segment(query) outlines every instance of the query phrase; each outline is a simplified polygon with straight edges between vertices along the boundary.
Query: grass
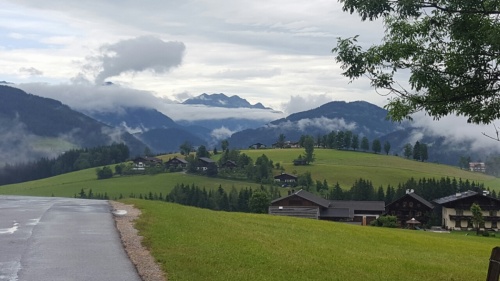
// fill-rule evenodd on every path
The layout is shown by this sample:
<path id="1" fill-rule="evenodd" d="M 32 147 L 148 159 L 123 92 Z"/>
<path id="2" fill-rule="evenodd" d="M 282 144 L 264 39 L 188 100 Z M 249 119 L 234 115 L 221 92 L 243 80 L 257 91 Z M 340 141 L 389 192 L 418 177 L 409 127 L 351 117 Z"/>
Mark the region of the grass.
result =
<path id="1" fill-rule="evenodd" d="M 497 240 L 483 237 L 444 234 L 416 231 L 355 226 L 346 224 L 304 219 L 251 214 L 219 212 L 206 210 L 167 203 L 142 200 L 128 200 L 124 202 L 134 204 L 142 210 L 143 214 L 136 225 L 143 236 L 145 245 L 152 250 L 152 254 L 168 275 L 169 280 L 360 280 L 483 280 L 486 276 L 491 249 L 497 245 Z"/>
<path id="2" fill-rule="evenodd" d="M 269 149 L 265 150 L 248 150 L 242 151 L 254 159 L 265 153 L 269 158 L 283 166 L 288 173 L 302 173 L 310 171 L 314 180 L 327 180 L 331 188 L 337 181 L 345 189 L 349 189 L 357 179 L 361 178 L 371 180 L 375 188 L 381 185 L 385 188 L 389 184 L 396 186 L 412 177 L 416 179 L 423 178 L 435 178 L 448 177 L 484 183 L 486 187 L 500 191 L 500 179 L 482 174 L 461 170 L 456 167 L 431 163 L 424 163 L 397 157 L 368 153 L 322 149 L 315 149 L 316 161 L 308 166 L 293 166 L 293 159 L 303 152 L 303 149 Z M 91 188 L 94 194 L 101 193 L 107 193 L 110 198 L 128 197 L 130 193 L 139 194 L 156 193 L 166 195 L 178 183 L 193 184 L 210 189 L 216 188 L 220 185 L 228 191 L 233 185 L 237 190 L 247 187 L 258 188 L 260 184 L 248 182 L 205 177 L 180 173 L 165 173 L 152 176 L 146 175 L 126 176 L 103 180 L 96 180 L 95 169 L 87 169 L 50 178 L 12 185 L 0 186 L 0 194 L 72 197 L 83 189 L 87 193 Z M 172 157 L 180 155 L 172 154 L 159 157 L 165 161 Z M 213 157 L 216 161 L 220 154 Z M 276 169 L 275 174 L 280 173 Z"/>
<path id="3" fill-rule="evenodd" d="M 270 149 L 268 150 L 248 150 L 242 151 L 254 159 L 265 153 L 267 157 L 285 167 L 285 171 L 289 173 L 296 172 L 300 174 L 305 172 L 310 171 L 314 180 L 322 180 L 326 179 L 330 186 L 338 182 L 345 189 L 350 188 L 356 179 L 363 178 L 371 181 L 376 188 L 381 185 L 385 188 L 389 184 L 396 186 L 400 183 L 405 182 L 412 177 L 416 179 L 425 178 L 435 178 L 448 177 L 484 183 L 485 187 L 489 187 L 498 191 L 500 190 L 500 179 L 480 173 L 476 173 L 462 170 L 456 167 L 441 164 L 422 162 L 405 159 L 401 157 L 359 152 L 347 151 L 342 151 L 327 149 L 315 149 L 316 160 L 310 166 L 294 166 L 292 161 L 300 155 L 304 153 L 304 149 Z"/>
<path id="4" fill-rule="evenodd" d="M 229 180 L 192 175 L 181 173 L 164 173 L 152 175 L 116 176 L 110 179 L 101 180 L 97 180 L 95 169 L 88 169 L 74 172 L 40 180 L 10 185 L 0 186 L 0 194 L 13 195 L 47 196 L 68 197 L 72 197 L 80 192 L 82 187 L 87 194 L 91 188 L 94 194 L 100 193 L 101 194 L 107 193 L 110 198 L 128 197 L 132 192 L 137 196 L 140 194 L 148 194 L 149 192 L 166 195 L 171 191 L 176 184 L 194 184 L 202 188 L 211 189 L 215 189 L 220 185 L 228 191 L 234 186 L 238 190 L 243 188 L 250 187 L 254 189 L 259 187 L 259 184 L 239 181 Z"/>

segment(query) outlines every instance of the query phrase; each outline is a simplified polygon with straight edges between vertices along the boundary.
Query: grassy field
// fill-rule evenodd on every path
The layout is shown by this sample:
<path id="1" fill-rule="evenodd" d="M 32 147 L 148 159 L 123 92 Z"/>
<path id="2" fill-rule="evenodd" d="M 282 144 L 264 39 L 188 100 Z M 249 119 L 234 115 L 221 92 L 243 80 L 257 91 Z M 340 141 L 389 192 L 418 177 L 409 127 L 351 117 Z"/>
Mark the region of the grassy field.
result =
<path id="1" fill-rule="evenodd" d="M 310 166 L 294 166 L 292 161 L 300 155 L 304 153 L 304 149 L 270 149 L 266 150 L 248 150 L 242 151 L 254 159 L 265 153 L 267 157 L 284 166 L 287 173 L 297 172 L 298 174 L 310 171 L 314 180 L 321 180 L 326 179 L 330 186 L 338 182 L 345 189 L 350 188 L 356 179 L 361 178 L 371 180 L 375 188 L 381 185 L 385 187 L 389 184 L 395 186 L 399 183 L 405 182 L 412 177 L 416 179 L 423 178 L 436 178 L 447 177 L 480 182 L 493 189 L 500 190 L 500 179 L 482 174 L 461 170 L 457 167 L 433 163 L 422 162 L 405 159 L 401 157 L 391 156 L 369 153 L 346 151 L 342 151 L 327 149 L 315 149 L 316 160 Z"/>
<path id="2" fill-rule="evenodd" d="M 458 281 L 485 280 L 491 249 L 498 245 L 498 239 L 472 236 L 442 234 L 420 231 L 366 227 L 314 220 L 239 213 L 218 212 L 160 202 L 137 200 L 124 201 L 137 205 L 143 213 L 136 226 L 145 238 L 144 242 L 161 265 L 171 281 L 182 280 L 351 280 L 450 280 Z"/>
<path id="3" fill-rule="evenodd" d="M 424 163 L 393 156 L 379 155 L 371 153 L 367 153 L 319 149 L 315 149 L 316 161 L 310 166 L 293 166 L 293 159 L 303 152 L 303 149 L 269 149 L 267 150 L 248 150 L 242 151 L 254 159 L 265 153 L 269 158 L 285 167 L 285 172 L 298 174 L 310 171 L 314 180 L 327 180 L 331 188 L 337 181 L 345 189 L 349 189 L 355 181 L 360 178 L 371 180 L 375 188 L 381 185 L 385 187 L 389 184 L 396 186 L 412 177 L 416 179 L 423 178 L 437 178 L 446 177 L 467 179 L 478 182 L 484 183 L 486 187 L 500 191 L 500 179 L 482 174 L 463 171 L 456 167 L 431 163 Z M 79 193 L 82 187 L 87 194 L 91 188 L 94 194 L 101 193 L 107 193 L 110 198 L 128 197 L 131 193 L 138 194 L 156 193 L 166 195 L 178 183 L 193 184 L 210 189 L 216 188 L 220 185 L 228 191 L 233 185 L 237 190 L 247 187 L 257 188 L 261 184 L 191 175 L 180 173 L 165 173 L 152 176 L 146 175 L 127 176 L 97 181 L 95 169 L 88 169 L 41 180 L 11 185 L 0 186 L 0 194 L 6 194 L 71 197 Z M 165 161 L 172 157 L 180 155 L 165 155 L 160 157 Z M 220 154 L 212 158 L 217 160 Z M 275 174 L 281 172 L 276 169 Z"/>
<path id="4" fill-rule="evenodd" d="M 165 173 L 153 175 L 116 176 L 110 179 L 101 180 L 97 180 L 95 169 L 89 169 L 61 175 L 49 178 L 30 182 L 0 186 L 0 194 L 15 195 L 47 196 L 68 197 L 72 197 L 80 192 L 82 187 L 87 194 L 91 188 L 94 194 L 100 193 L 102 194 L 107 193 L 110 199 L 119 198 L 120 194 L 124 197 L 128 197 L 132 192 L 137 196 L 140 194 L 148 194 L 149 192 L 166 195 L 171 191 L 176 184 L 194 184 L 202 188 L 211 189 L 216 189 L 220 185 L 225 189 L 229 191 L 233 186 L 238 190 L 248 187 L 259 188 L 259 184 L 246 182 L 212 178 L 181 173 Z"/>

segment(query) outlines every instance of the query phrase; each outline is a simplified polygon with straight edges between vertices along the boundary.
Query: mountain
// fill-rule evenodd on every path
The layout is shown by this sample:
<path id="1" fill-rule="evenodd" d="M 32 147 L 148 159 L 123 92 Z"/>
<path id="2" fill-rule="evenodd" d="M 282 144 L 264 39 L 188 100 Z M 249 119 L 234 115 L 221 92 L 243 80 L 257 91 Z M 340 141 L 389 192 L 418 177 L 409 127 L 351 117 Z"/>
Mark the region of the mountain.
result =
<path id="1" fill-rule="evenodd" d="M 106 124 L 124 129 L 133 134 L 150 148 L 153 153 L 161 153 L 178 151 L 181 144 L 187 141 L 195 146 L 206 145 L 210 138 L 210 134 L 211 130 L 203 127 L 193 126 L 186 127 L 178 124 L 172 119 L 155 109 L 139 107 L 129 107 L 125 108 L 121 108 L 116 111 L 98 112 L 85 112 L 94 118 Z"/>
<path id="2" fill-rule="evenodd" d="M 314 136 L 327 134 L 334 130 L 349 131 L 372 139 L 377 138 L 395 131 L 402 126 L 387 120 L 386 121 L 387 111 L 379 107 L 364 101 L 349 102 L 335 101 L 323 105 L 315 109 L 293 114 L 287 117 L 271 122 L 265 126 L 255 129 L 249 129 L 238 132 L 232 135 L 229 141 L 232 146 L 243 148 L 258 142 L 268 145 L 268 146 L 277 141 L 279 135 L 283 133 L 288 141 L 298 141 L 301 135 L 310 135 Z"/>
<path id="3" fill-rule="evenodd" d="M 455 139 L 441 135 L 429 134 L 427 128 L 420 128 L 409 122 L 395 123 L 386 119 L 387 111 L 375 105 L 362 101 L 351 102 L 335 101 L 323 105 L 315 109 L 293 114 L 285 118 L 273 121 L 266 125 L 255 129 L 248 129 L 233 134 L 229 140 L 230 146 L 234 148 L 246 148 L 255 143 L 263 143 L 269 147 L 278 140 L 279 134 L 284 134 L 287 141 L 298 141 L 301 135 L 310 135 L 316 137 L 326 135 L 333 131 L 349 131 L 362 137 L 366 136 L 371 144 L 374 139 L 379 139 L 383 145 L 387 140 L 391 145 L 390 154 L 403 155 L 404 146 L 409 143 L 413 146 L 417 140 L 421 143 L 427 144 L 429 157 L 428 161 L 433 162 L 453 165 L 457 165 L 460 156 L 471 156 L 472 161 L 484 161 L 493 154 L 499 154 L 499 150 L 492 151 L 491 147 L 484 148 L 477 145 L 472 138 L 459 142 Z"/>
<path id="4" fill-rule="evenodd" d="M 84 113 L 108 125 L 116 127 L 122 127 L 132 132 L 143 132 L 150 129 L 165 128 L 176 128 L 180 126 L 177 123 L 167 116 L 152 108 L 136 107 L 128 107 L 124 108 L 121 108 L 116 111 L 96 112 L 98 111 L 86 111 Z"/>
<path id="5" fill-rule="evenodd" d="M 267 109 L 272 109 L 264 107 L 261 103 L 259 103 L 253 105 L 249 103 L 246 99 L 243 99 L 236 95 L 229 97 L 222 93 L 218 94 L 212 94 L 210 95 L 205 93 L 201 95 L 187 100 L 183 102 L 183 104 L 196 105 L 204 105 L 213 107 L 236 108 L 244 108 Z"/>
<path id="6" fill-rule="evenodd" d="M 132 156 L 144 152 L 145 145 L 129 133 L 101 123 L 79 112 L 75 111 L 58 101 L 33 95 L 16 88 L 0 85 L 0 132 L 2 136 L 0 140 L 0 163 L 24 162 L 37 159 L 41 157 L 53 157 L 71 148 L 93 147 L 112 144 L 114 142 L 123 142 L 129 146 Z"/>

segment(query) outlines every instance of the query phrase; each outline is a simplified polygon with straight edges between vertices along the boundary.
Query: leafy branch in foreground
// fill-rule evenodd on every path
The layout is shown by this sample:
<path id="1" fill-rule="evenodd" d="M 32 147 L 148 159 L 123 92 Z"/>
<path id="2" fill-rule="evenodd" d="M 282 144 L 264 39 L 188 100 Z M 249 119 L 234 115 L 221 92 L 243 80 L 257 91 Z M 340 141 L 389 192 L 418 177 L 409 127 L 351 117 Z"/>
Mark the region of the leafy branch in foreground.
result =
<path id="1" fill-rule="evenodd" d="M 365 50 L 357 43 L 357 36 L 349 38 L 339 38 L 336 46 L 333 50 L 345 76 L 353 80 L 363 76 L 369 79 L 373 88 L 391 96 L 386 107 L 392 120 L 399 121 L 409 117 L 414 112 L 422 110 L 437 119 L 450 114 L 462 115 L 468 118 L 468 122 L 477 123 L 489 123 L 500 117 L 500 72 L 498 61 L 500 54 L 500 39 L 499 8 L 500 2 L 492 0 L 473 1 L 465 0 L 413 1 L 371 0 L 340 0 L 345 11 L 358 13 L 362 20 L 375 20 L 381 17 L 386 28 L 385 37 L 380 45 L 375 45 Z M 408 79 L 403 83 L 399 78 L 408 74 Z"/>

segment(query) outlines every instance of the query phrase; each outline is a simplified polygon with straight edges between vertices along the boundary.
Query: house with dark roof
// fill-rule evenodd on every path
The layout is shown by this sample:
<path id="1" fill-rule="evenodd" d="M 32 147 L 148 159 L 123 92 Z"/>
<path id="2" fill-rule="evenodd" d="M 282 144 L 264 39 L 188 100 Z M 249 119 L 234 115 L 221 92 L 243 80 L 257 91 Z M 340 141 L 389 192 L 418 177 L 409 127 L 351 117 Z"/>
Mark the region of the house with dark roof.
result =
<path id="1" fill-rule="evenodd" d="M 291 216 L 295 217 L 310 218 L 324 220 L 336 221 L 353 222 L 365 225 L 379 217 L 385 210 L 385 203 L 382 201 L 350 201 L 328 200 L 320 197 L 314 194 L 301 189 L 298 191 L 292 191 L 289 195 L 272 201 L 269 210 L 269 214 L 274 215 Z"/>
<path id="2" fill-rule="evenodd" d="M 275 183 L 276 182 L 277 182 L 281 184 L 292 185 L 294 185 L 297 181 L 297 176 L 285 173 L 281 173 L 281 174 L 274 176 Z"/>
<path id="3" fill-rule="evenodd" d="M 482 211 L 484 222 L 483 228 L 499 231 L 500 211 L 500 200 L 489 196 L 488 191 L 480 192 L 476 192 L 470 190 L 434 200 L 437 205 L 435 210 L 440 211 L 442 218 L 442 227 L 455 230 L 468 229 L 473 228 L 472 221 L 472 212 L 469 210 L 474 202 L 479 205 Z"/>
<path id="4" fill-rule="evenodd" d="M 237 167 L 237 163 L 236 162 L 231 160 L 227 160 L 227 161 L 221 164 L 222 169 L 223 168 L 227 168 L 232 169 Z"/>
<path id="5" fill-rule="evenodd" d="M 143 170 L 147 167 L 153 167 L 158 165 L 162 165 L 162 160 L 158 158 L 154 157 L 143 156 L 141 157 L 137 157 L 133 160 L 134 166 L 133 170 Z"/>
<path id="6" fill-rule="evenodd" d="M 197 170 L 199 170 L 206 171 L 210 165 L 215 165 L 216 167 L 216 162 L 213 160 L 209 158 L 205 157 L 199 157 L 198 159 L 197 166 Z"/>
<path id="7" fill-rule="evenodd" d="M 167 169 L 170 168 L 186 168 L 188 164 L 188 162 L 184 159 L 175 157 L 170 159 L 166 162 L 165 161 L 165 165 Z"/>
<path id="8" fill-rule="evenodd" d="M 423 225 L 427 224 L 431 217 L 434 205 L 418 195 L 413 192 L 413 190 L 407 190 L 406 194 L 385 206 L 386 214 L 389 215 L 396 216 L 398 225 L 403 228 L 407 227 L 407 221 L 414 219 L 418 221 Z"/>
<path id="9" fill-rule="evenodd" d="M 469 170 L 473 172 L 478 172 L 485 173 L 486 171 L 486 166 L 484 162 L 470 162 L 469 165 Z"/>
<path id="10" fill-rule="evenodd" d="M 249 146 L 250 149 L 262 149 L 266 148 L 266 145 L 259 142 L 260 143 L 256 143 Z"/>

